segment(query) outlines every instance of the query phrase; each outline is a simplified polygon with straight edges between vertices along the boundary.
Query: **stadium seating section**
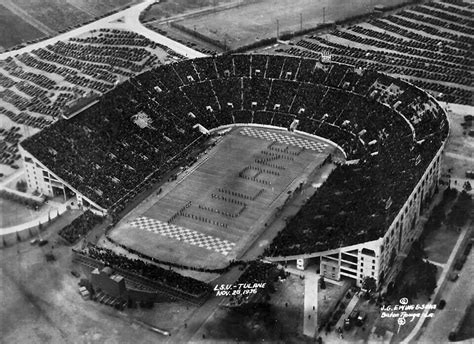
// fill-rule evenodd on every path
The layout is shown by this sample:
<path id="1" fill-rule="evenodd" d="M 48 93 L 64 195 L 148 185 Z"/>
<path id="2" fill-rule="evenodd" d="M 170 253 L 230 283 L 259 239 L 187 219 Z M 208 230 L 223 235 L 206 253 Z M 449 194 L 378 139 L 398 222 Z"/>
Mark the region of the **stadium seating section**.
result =
<path id="1" fill-rule="evenodd" d="M 89 244 L 86 248 L 80 251 L 80 253 L 100 262 L 115 269 L 121 269 L 129 272 L 161 285 L 166 288 L 171 288 L 186 294 L 193 296 L 199 296 L 204 295 L 210 292 L 211 288 L 209 284 L 200 281 L 187 276 L 183 276 L 169 269 L 165 269 L 154 264 L 148 263 L 139 259 L 132 259 L 106 248 L 96 246 Z"/>
<path id="2" fill-rule="evenodd" d="M 193 125 L 200 124 L 207 128 L 237 123 L 253 123 L 288 127 L 295 118 L 299 120 L 298 130 L 327 138 L 343 148 L 349 161 L 358 159 L 358 163 L 339 166 L 273 242 L 265 254 L 272 255 L 291 255 L 319 251 L 377 239 L 383 235 L 427 168 L 447 136 L 448 126 L 444 112 L 432 97 L 410 84 L 371 70 L 364 70 L 351 66 L 294 57 L 258 55 L 224 55 L 180 62 L 155 68 L 123 83 L 104 95 L 99 102 L 71 119 L 59 121 L 23 142 L 23 147 L 56 174 L 89 199 L 103 207 L 113 209 L 137 193 L 137 186 L 143 186 L 143 180 L 148 177 L 158 180 L 170 169 L 188 160 L 185 149 L 202 136 Z"/>

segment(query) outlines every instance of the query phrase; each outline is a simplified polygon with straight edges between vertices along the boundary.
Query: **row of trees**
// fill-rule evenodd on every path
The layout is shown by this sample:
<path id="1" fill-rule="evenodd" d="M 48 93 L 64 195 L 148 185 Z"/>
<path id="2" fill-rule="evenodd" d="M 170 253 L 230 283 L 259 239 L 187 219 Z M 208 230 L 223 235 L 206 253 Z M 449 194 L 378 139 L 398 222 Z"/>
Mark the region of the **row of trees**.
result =
<path id="1" fill-rule="evenodd" d="M 431 295 L 437 285 L 436 276 L 437 270 L 436 266 L 424 260 L 425 253 L 419 241 L 415 241 L 408 255 L 403 262 L 402 268 L 394 283 L 389 285 L 387 289 L 387 296 L 396 299 L 403 297 L 412 298 L 416 298 L 420 292 L 426 295 Z"/>
<path id="2" fill-rule="evenodd" d="M 465 225 L 470 217 L 471 217 L 471 213 L 473 208 L 472 196 L 465 191 L 462 191 L 447 218 L 447 224 L 452 227 L 461 227 Z"/>
<path id="3" fill-rule="evenodd" d="M 0 190 L 0 198 L 2 198 L 22 205 L 37 210 L 42 206 L 42 203 L 27 197 L 26 197 L 16 194 L 8 192 L 5 190 Z"/>

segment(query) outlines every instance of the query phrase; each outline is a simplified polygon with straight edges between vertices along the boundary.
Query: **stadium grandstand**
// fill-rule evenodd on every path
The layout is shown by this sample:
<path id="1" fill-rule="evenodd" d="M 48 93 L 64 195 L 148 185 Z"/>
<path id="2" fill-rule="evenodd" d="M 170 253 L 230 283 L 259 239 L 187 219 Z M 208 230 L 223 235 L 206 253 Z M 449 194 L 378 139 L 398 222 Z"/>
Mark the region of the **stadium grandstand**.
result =
<path id="1" fill-rule="evenodd" d="M 66 198 L 75 196 L 79 204 L 103 215 L 118 213 L 140 192 L 161 179 L 170 171 L 189 162 L 189 149 L 200 145 L 207 138 L 196 126 L 208 129 L 236 124 L 271 125 L 296 130 L 331 140 L 344 150 L 347 161 L 335 170 L 277 236 L 265 251 L 266 259 L 276 262 L 295 261 L 302 270 L 313 260 L 319 261 L 322 276 L 337 280 L 344 276 L 354 279 L 359 286 L 365 276 L 372 276 L 380 285 L 396 276 L 396 256 L 419 236 L 416 224 L 420 213 L 434 194 L 440 176 L 441 156 L 449 129 L 446 114 L 433 97 L 413 85 L 373 70 L 364 70 L 353 66 L 305 58 L 275 55 L 243 55 L 237 54 L 187 60 L 154 68 L 118 85 L 85 110 L 69 119 L 63 119 L 22 142 L 20 150 L 26 167 L 28 187 L 47 195 L 62 195 Z"/>

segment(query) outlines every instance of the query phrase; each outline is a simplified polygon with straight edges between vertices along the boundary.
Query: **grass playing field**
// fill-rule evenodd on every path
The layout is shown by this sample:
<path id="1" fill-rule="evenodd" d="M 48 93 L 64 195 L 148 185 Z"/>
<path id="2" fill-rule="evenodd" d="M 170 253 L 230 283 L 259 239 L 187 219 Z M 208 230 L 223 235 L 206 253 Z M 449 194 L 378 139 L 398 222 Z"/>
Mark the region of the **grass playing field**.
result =
<path id="1" fill-rule="evenodd" d="M 247 45 L 266 38 L 276 37 L 278 19 L 279 34 L 315 27 L 320 24 L 341 20 L 371 11 L 375 5 L 394 5 L 398 3 L 406 2 L 406 0 L 323 0 L 260 0 L 252 3 L 214 13 L 210 13 L 192 17 L 182 20 L 179 24 L 222 43 L 231 49 Z"/>
<path id="2" fill-rule="evenodd" d="M 155 258 L 184 265 L 217 268 L 226 266 L 230 260 L 238 258 L 262 231 L 269 216 L 273 214 L 276 207 L 281 206 L 288 197 L 289 190 L 294 190 L 302 180 L 318 166 L 335 148 L 315 139 L 300 137 L 293 133 L 263 128 L 244 129 L 240 128 L 228 134 L 194 166 L 187 176 L 179 179 L 166 191 L 147 202 L 145 207 L 125 218 L 109 234 L 113 240 Z M 305 143 L 309 148 L 301 148 Z M 261 135 L 266 138 L 253 137 Z"/>

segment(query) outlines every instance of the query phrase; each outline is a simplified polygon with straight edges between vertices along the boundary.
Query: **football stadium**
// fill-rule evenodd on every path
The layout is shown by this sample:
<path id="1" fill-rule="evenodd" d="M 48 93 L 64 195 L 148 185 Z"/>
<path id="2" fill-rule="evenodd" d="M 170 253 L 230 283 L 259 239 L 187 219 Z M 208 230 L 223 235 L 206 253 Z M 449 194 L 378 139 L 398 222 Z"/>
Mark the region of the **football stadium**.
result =
<path id="1" fill-rule="evenodd" d="M 92 266 L 97 263 L 111 266 L 130 279 L 153 280 L 172 297 L 199 298 L 209 292 L 209 284 L 167 269 L 163 265 L 217 272 L 222 271 L 239 258 L 265 229 L 268 223 L 307 180 L 309 175 L 331 164 L 330 172 L 294 217 L 287 219 L 286 225 L 265 249 L 263 260 L 284 263 L 292 262 L 303 271 L 308 264 L 318 264 L 322 275 L 333 280 L 349 277 L 360 287 L 364 276 L 373 277 L 379 286 L 388 285 L 397 274 L 398 253 L 407 248 L 420 234 L 414 224 L 433 195 L 440 177 L 441 155 L 450 129 L 445 112 L 433 97 L 415 86 L 377 71 L 316 59 L 276 55 L 250 54 L 226 54 L 217 56 L 186 60 L 154 68 L 118 85 L 82 112 L 57 122 L 22 142 L 20 148 L 29 186 L 47 195 L 62 195 L 66 198 L 74 197 L 80 206 L 113 220 L 106 234 L 107 245 L 88 245 L 76 251 L 78 257 Z M 146 204 L 129 209 L 137 195 L 155 187 Z"/>

